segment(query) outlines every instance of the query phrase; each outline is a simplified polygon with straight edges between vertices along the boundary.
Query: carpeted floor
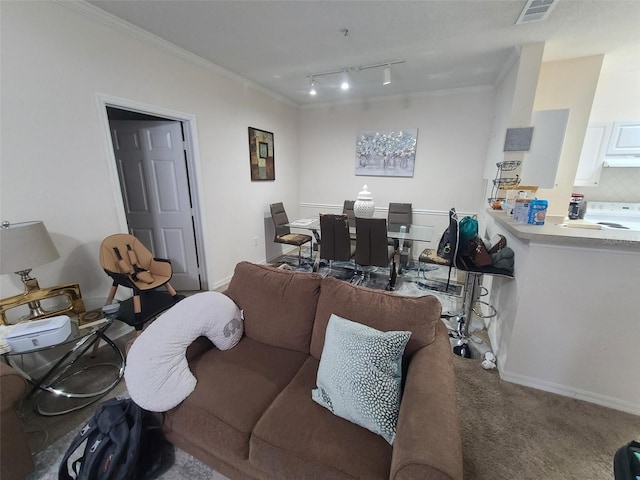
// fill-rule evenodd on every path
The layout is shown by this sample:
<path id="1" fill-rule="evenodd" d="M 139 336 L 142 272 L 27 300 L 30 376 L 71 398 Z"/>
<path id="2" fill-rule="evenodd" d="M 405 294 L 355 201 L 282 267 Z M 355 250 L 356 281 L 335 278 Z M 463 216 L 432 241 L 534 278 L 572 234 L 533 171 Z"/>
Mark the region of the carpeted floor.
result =
<path id="1" fill-rule="evenodd" d="M 640 417 L 574 399 L 501 381 L 497 371 L 482 369 L 478 360 L 451 356 L 455 370 L 463 447 L 464 478 L 468 480 L 564 480 L 572 478 L 583 480 L 613 480 L 612 460 L 616 449 L 633 439 L 640 440 Z M 34 414 L 26 402 L 22 409 L 23 420 L 35 443 L 43 441 L 37 433 L 48 430 L 47 446 L 35 454 L 36 470 L 27 480 L 56 478 L 59 461 L 77 430 L 94 411 L 95 404 L 77 412 L 58 417 L 42 417 Z M 176 451 L 174 465 L 159 478 L 170 480 L 223 480 L 224 477 L 184 452 Z M 437 292 L 426 291 L 418 285 L 413 273 L 409 270 L 397 288 L 398 293 L 423 295 Z M 106 397 L 126 395 L 126 386 L 122 382 Z M 455 308 L 455 299 L 441 295 L 451 308 Z M 117 342 L 123 347 L 130 338 L 124 337 Z"/>

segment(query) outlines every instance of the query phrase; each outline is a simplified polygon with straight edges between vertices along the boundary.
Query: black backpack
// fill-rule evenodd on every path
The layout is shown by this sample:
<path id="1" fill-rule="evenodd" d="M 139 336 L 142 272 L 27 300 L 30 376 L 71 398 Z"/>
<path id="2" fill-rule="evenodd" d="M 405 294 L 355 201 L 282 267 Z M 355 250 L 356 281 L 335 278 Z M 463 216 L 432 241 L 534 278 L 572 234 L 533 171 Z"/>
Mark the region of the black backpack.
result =
<path id="1" fill-rule="evenodd" d="M 130 399 L 111 399 L 100 404 L 95 413 L 76 435 L 67 450 L 59 466 L 58 480 L 106 480 L 151 479 L 167 470 L 173 461 L 173 447 L 164 438 L 161 428 L 161 422 L 154 414 L 143 409 Z M 83 446 L 85 444 L 80 457 L 76 459 Z M 70 475 L 69 464 L 70 458 L 72 462 Z"/>
<path id="2" fill-rule="evenodd" d="M 614 472 L 615 480 L 636 480 L 640 475 L 640 442 L 632 441 L 617 450 L 614 456 Z"/>

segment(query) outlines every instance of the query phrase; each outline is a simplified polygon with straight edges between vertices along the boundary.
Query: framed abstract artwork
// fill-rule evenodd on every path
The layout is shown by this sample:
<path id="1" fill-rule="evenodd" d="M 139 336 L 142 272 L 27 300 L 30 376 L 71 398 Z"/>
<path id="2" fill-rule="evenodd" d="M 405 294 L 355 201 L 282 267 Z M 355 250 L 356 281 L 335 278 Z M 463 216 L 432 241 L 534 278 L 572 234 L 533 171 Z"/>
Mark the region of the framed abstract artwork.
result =
<path id="1" fill-rule="evenodd" d="M 274 138 L 273 133 L 250 127 L 248 129 L 249 143 L 250 161 L 251 181 L 265 181 L 275 180 L 274 151 Z"/>
<path id="2" fill-rule="evenodd" d="M 372 130 L 359 130 L 356 135 L 356 146 L 355 175 L 374 176 L 413 177 L 414 171 L 417 140 L 417 129 L 403 129 L 399 130 L 376 131 Z"/>

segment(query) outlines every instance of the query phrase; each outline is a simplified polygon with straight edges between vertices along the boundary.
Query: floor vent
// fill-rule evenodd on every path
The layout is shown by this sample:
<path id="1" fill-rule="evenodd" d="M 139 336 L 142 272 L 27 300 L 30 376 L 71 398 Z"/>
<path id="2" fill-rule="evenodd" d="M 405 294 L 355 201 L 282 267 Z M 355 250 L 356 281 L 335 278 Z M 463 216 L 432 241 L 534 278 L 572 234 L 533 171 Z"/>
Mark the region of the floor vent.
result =
<path id="1" fill-rule="evenodd" d="M 549 14 L 557 2 L 557 0 L 528 0 L 517 21 L 516 24 L 520 24 L 534 22 L 544 20 Z"/>

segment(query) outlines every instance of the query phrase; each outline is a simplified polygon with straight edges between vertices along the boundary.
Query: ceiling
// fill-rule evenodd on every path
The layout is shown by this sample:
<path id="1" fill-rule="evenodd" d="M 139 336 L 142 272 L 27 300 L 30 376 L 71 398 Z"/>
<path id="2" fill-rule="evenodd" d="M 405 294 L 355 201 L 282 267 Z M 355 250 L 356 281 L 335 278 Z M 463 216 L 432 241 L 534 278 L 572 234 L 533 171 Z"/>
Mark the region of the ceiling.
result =
<path id="1" fill-rule="evenodd" d="M 519 25 L 515 24 L 527 0 L 458 0 L 388 1 L 304 0 L 290 1 L 206 0 L 90 0 L 91 4 L 298 105 L 336 103 L 386 95 L 403 95 L 446 89 L 495 85 L 510 66 L 519 45 L 545 41 L 544 62 L 599 54 L 622 55 L 627 51 L 640 51 L 640 0 L 558 0 L 546 20 Z M 309 96 L 310 76 L 319 73 L 346 69 L 401 60 L 405 63 L 391 66 L 392 80 L 391 85 L 382 85 L 383 67 L 350 72 L 351 88 L 347 93 L 339 89 L 341 75 L 325 75 L 314 78 L 318 93 L 315 97 Z"/>

